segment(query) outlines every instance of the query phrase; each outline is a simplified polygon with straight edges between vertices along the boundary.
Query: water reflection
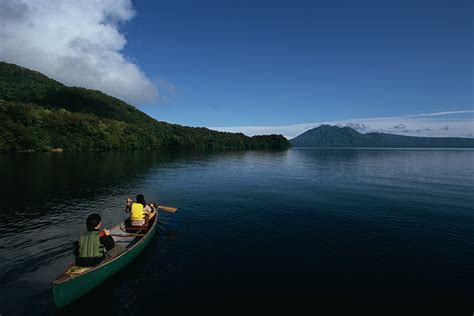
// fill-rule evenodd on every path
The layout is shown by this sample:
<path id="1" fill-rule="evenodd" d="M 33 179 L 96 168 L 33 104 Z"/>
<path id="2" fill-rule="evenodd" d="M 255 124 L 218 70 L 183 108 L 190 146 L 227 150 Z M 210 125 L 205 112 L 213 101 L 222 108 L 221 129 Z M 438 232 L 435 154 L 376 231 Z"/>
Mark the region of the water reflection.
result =
<path id="1" fill-rule="evenodd" d="M 92 212 L 97 212 L 102 215 L 105 228 L 123 219 L 124 200 L 141 192 L 149 193 L 144 185 L 148 178 L 163 166 L 168 170 L 182 166 L 178 161 L 183 157 L 190 159 L 186 152 L 174 151 L 132 151 L 126 152 L 46 153 L 0 155 L 0 170 L 1 184 L 4 200 L 0 206 L 0 250 L 2 254 L 2 264 L 0 268 L 0 278 L 4 286 L 0 294 L 1 299 L 10 300 L 16 304 L 27 298 L 29 292 L 18 289 L 31 289 L 31 295 L 37 295 L 36 288 L 49 289 L 49 283 L 71 259 L 71 241 L 76 239 L 78 234 L 83 229 L 85 217 Z M 196 161 L 205 160 L 213 153 L 194 152 L 192 159 Z M 48 306 L 52 299 L 48 294 Z M 153 195 L 147 195 L 150 200 L 154 199 Z M 40 278 L 40 283 L 33 281 Z"/>
<path id="2" fill-rule="evenodd" d="M 49 203 L 54 201 L 93 199 L 106 193 L 119 194 L 126 188 L 144 179 L 154 166 L 171 161 L 177 157 L 178 153 L 149 151 L 151 152 L 131 151 L 133 152 L 109 152 L 105 153 L 99 152 L 75 153 L 45 153 L 6 155 L 0 156 L 0 176 L 6 181 L 2 181 L 2 191 L 7 196 L 19 198 L 13 199 L 7 199 L 2 206 L 1 216 L 7 216 L 15 211 L 15 217 L 18 211 L 31 206 L 32 210 L 25 210 L 30 217 L 31 213 L 41 215 L 52 211 L 50 207 L 42 207 L 45 202 Z"/>
<path id="3" fill-rule="evenodd" d="M 0 278 L 4 286 L 0 291 L 1 304 L 20 312 L 19 306 L 24 302 L 40 295 L 47 299 L 46 309 L 51 311 L 52 303 L 49 291 L 50 282 L 71 260 L 71 241 L 75 240 L 84 226 L 85 219 L 92 211 L 102 215 L 104 227 L 109 227 L 124 218 L 124 202 L 127 197 L 133 197 L 139 192 L 144 193 L 148 201 L 159 201 L 166 205 L 180 206 L 182 202 L 177 189 L 194 190 L 193 183 L 204 169 L 209 181 L 220 172 L 212 172 L 230 165 L 222 165 L 222 161 L 238 163 L 245 159 L 258 161 L 262 155 L 270 157 L 272 153 L 250 153 L 239 151 L 209 151 L 163 150 L 158 151 L 100 152 L 68 153 L 33 153 L 0 155 L 0 176 L 3 180 L 0 186 L 5 198 L 0 207 L 0 250 L 2 254 L 2 264 L 0 268 Z M 177 230 L 171 224 L 167 226 L 167 214 L 163 214 L 160 223 L 160 235 L 168 241 L 179 240 Z M 181 222 L 181 228 L 184 233 L 189 230 L 188 224 Z M 186 169 L 185 173 L 176 171 L 180 169 Z"/>
<path id="4" fill-rule="evenodd" d="M 5 200 L 0 207 L 0 250 L 2 254 L 0 304 L 13 313 L 54 312 L 49 283 L 71 260 L 71 243 L 83 228 L 85 219 L 90 212 L 100 213 L 107 228 L 124 218 L 124 200 L 140 192 L 149 200 L 180 208 L 177 214 L 160 213 L 158 238 L 142 257 L 84 301 L 80 301 L 68 311 L 95 311 L 99 314 L 154 312 L 157 304 L 163 309 L 167 304 L 196 303 L 209 301 L 230 302 L 262 302 L 262 292 L 268 301 L 312 301 L 357 302 L 365 297 L 377 302 L 420 301 L 420 293 L 447 302 L 470 302 L 474 238 L 473 227 L 474 150 L 293 149 L 279 152 L 251 151 L 202 152 L 151 151 L 0 155 L 0 173 Z M 294 289 L 294 296 L 288 296 L 288 288 Z"/>

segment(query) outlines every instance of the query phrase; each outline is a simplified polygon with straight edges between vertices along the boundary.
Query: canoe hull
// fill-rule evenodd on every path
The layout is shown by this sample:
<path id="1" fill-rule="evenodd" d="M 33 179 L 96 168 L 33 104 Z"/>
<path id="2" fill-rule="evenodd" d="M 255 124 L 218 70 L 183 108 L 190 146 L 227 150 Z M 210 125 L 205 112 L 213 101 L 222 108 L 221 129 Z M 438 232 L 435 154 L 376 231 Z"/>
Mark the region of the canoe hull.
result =
<path id="1" fill-rule="evenodd" d="M 124 267 L 142 252 L 145 247 L 150 243 L 155 232 L 157 224 L 155 223 L 152 228 L 145 237 L 129 250 L 109 262 L 90 271 L 82 275 L 70 279 L 65 282 L 59 283 L 53 283 L 53 294 L 55 303 L 58 308 L 63 307 L 82 296 L 105 281 L 106 280 Z"/>

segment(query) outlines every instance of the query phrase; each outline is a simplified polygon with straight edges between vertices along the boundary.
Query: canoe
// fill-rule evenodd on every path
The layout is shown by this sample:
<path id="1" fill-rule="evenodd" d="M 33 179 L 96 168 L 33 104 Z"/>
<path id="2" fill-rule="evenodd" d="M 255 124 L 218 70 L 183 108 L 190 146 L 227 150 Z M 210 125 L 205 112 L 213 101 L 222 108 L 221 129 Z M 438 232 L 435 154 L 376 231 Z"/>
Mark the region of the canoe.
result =
<path id="1" fill-rule="evenodd" d="M 106 257 L 99 265 L 89 268 L 81 268 L 74 265 L 74 263 L 70 264 L 64 272 L 53 281 L 52 287 L 55 304 L 59 308 L 63 307 L 74 301 L 105 281 L 107 279 L 124 267 L 136 257 L 149 244 L 156 232 L 158 224 L 155 216 L 150 222 L 151 225 L 146 233 L 142 236 L 136 236 L 126 231 L 123 222 L 109 230 L 110 234 L 118 236 L 113 236 L 115 243 L 115 247 L 106 253 Z"/>

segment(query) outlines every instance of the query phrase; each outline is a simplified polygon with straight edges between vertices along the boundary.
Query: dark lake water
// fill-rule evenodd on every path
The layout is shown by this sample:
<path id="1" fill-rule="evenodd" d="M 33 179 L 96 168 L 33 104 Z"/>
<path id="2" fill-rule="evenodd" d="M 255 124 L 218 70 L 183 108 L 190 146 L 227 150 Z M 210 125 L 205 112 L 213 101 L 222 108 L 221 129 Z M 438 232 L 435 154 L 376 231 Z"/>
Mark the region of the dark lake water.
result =
<path id="1" fill-rule="evenodd" d="M 114 152 L 18 154 L 0 156 L 1 195 L 3 199 L 0 208 L 0 314 L 53 314 L 57 312 L 52 301 L 51 282 L 72 259 L 71 245 L 83 229 L 85 219 L 89 213 L 100 212 L 105 226 L 110 226 L 125 218 L 124 205 L 126 198 L 143 192 L 147 200 L 180 208 L 176 214 L 161 213 L 158 236 L 142 255 L 124 270 L 87 296 L 69 307 L 66 311 L 85 311 L 97 314 L 138 314 L 167 308 L 175 304 L 198 303 L 442 303 L 472 304 L 474 290 L 474 150 L 360 149 L 291 149 L 283 152 Z"/>

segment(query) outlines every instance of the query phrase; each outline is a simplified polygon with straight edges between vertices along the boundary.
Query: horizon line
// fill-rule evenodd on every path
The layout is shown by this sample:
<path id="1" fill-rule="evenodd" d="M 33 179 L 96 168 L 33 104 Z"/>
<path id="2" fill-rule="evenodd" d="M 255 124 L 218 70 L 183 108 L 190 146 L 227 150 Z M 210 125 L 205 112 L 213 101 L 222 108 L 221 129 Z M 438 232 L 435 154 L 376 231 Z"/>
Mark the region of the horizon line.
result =
<path id="1" fill-rule="evenodd" d="M 373 132 L 378 132 L 402 135 L 413 136 L 446 137 L 466 137 L 470 138 L 474 137 L 474 119 L 458 119 L 440 120 L 434 118 L 443 116 L 472 114 L 474 110 L 463 109 L 465 110 L 442 111 L 414 114 L 408 114 L 396 116 L 391 116 L 364 118 L 357 118 L 315 122 L 301 123 L 282 125 L 262 125 L 218 126 L 208 128 L 219 131 L 232 132 L 240 132 L 249 136 L 271 134 L 279 134 L 289 139 L 293 138 L 306 131 L 317 127 L 321 125 L 333 125 L 343 127 L 350 127 L 362 133 Z"/>

